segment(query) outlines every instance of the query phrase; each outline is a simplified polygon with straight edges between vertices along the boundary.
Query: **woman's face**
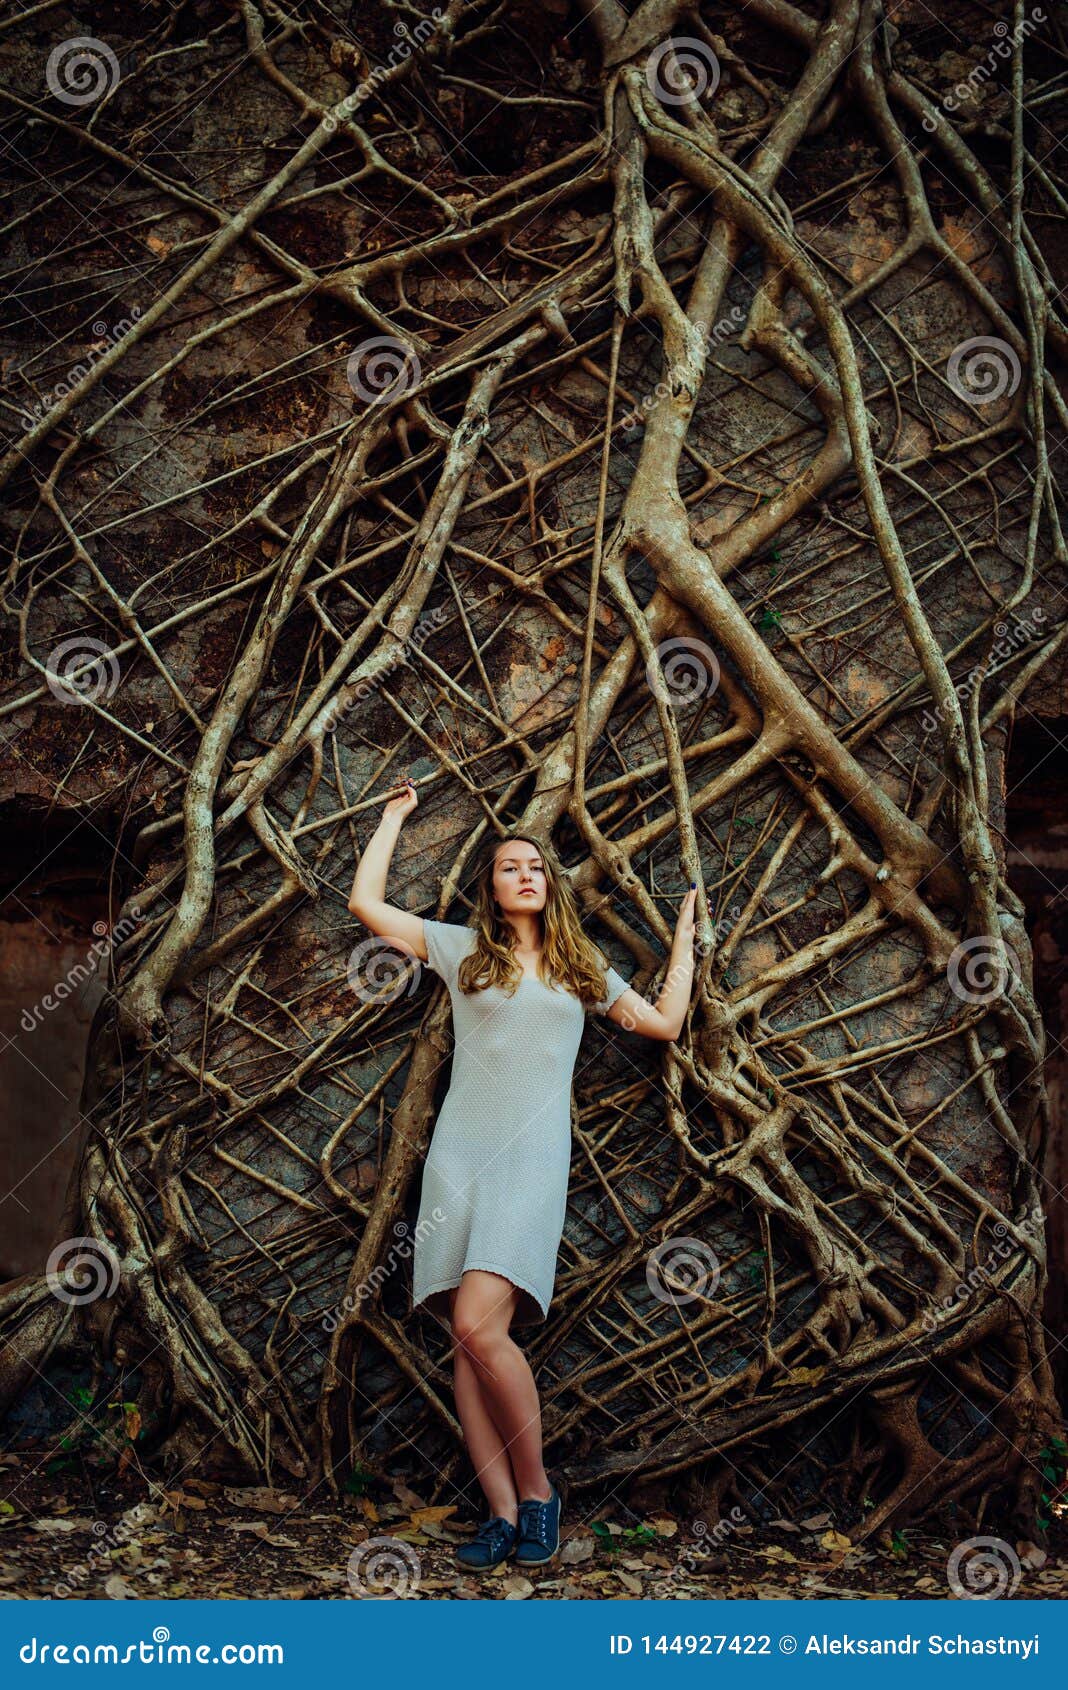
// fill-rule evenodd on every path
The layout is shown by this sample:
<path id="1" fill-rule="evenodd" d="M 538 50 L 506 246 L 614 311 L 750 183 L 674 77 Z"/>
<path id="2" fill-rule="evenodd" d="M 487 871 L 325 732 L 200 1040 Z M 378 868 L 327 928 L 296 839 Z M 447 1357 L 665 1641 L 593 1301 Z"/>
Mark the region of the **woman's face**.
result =
<path id="1" fill-rule="evenodd" d="M 547 894 L 547 879 L 540 852 L 532 843 L 520 840 L 509 842 L 499 848 L 495 858 L 493 876 L 493 891 L 503 913 L 544 910 Z"/>

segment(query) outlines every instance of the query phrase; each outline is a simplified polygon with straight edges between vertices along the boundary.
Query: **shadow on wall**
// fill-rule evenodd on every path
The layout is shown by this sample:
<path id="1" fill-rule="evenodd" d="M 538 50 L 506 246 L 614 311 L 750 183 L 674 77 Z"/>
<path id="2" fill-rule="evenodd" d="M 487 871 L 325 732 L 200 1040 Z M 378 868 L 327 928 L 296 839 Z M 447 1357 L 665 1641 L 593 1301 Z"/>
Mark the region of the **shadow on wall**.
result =
<path id="1" fill-rule="evenodd" d="M 25 866 L 28 855 L 17 847 L 30 841 L 4 828 L 10 849 L 5 849 L 6 885 L 0 898 L 0 1175 L 0 1280 L 44 1270 L 52 1246 L 58 1241 L 68 1184 L 83 1138 L 79 1108 L 89 1032 L 107 978 L 107 904 L 98 864 L 79 868 L 63 863 L 68 852 L 49 849 L 47 842 L 29 857 L 30 863 L 44 863 L 41 871 L 18 874 L 19 861 Z"/>

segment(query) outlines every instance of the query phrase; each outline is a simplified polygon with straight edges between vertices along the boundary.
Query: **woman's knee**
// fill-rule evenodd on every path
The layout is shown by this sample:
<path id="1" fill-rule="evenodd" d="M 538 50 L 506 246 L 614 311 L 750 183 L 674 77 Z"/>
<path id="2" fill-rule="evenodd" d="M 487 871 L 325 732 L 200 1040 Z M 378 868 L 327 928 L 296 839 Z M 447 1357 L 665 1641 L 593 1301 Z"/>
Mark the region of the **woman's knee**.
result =
<path id="1" fill-rule="evenodd" d="M 495 1310 L 490 1313 L 476 1304 L 466 1302 L 461 1296 L 453 1308 L 452 1330 L 455 1341 L 465 1354 L 475 1361 L 487 1364 L 507 1340 L 507 1313 Z"/>

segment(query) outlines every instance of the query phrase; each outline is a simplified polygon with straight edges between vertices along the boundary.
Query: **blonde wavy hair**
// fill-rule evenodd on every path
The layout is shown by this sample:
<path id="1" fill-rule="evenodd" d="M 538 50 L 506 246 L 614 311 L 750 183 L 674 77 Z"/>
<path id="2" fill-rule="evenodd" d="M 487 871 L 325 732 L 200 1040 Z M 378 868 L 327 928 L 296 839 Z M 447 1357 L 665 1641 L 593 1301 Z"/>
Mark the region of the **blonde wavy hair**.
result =
<path id="1" fill-rule="evenodd" d="M 578 903 L 571 885 L 553 848 L 534 836 L 525 834 L 495 839 L 477 872 L 475 902 L 477 943 L 461 964 L 457 976 L 458 988 L 466 994 L 496 985 L 514 995 L 523 973 L 514 953 L 517 934 L 496 903 L 493 887 L 494 864 L 499 850 L 506 844 L 520 841 L 533 845 L 540 854 L 546 880 L 546 902 L 541 914 L 543 946 L 539 964 L 539 977 L 548 984 L 557 983 L 573 993 L 587 1007 L 603 1000 L 607 992 L 606 959 L 582 930 Z"/>

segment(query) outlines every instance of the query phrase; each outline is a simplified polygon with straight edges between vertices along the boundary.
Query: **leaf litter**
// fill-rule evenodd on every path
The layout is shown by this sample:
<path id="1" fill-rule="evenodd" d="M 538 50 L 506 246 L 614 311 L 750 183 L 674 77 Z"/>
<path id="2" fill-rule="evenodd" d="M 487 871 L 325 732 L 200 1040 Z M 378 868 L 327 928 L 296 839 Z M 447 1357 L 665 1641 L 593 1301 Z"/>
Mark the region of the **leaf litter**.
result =
<path id="1" fill-rule="evenodd" d="M 482 1576 L 458 1566 L 453 1551 L 477 1529 L 470 1504 L 431 1503 L 399 1479 L 372 1496 L 344 1496 L 338 1505 L 325 1489 L 306 1498 L 266 1486 L 241 1487 L 193 1478 L 158 1486 L 132 1473 L 102 1483 L 77 1473 L 47 1476 L 37 1455 L 8 1456 L 1 1467 L 4 1497 L 0 1505 L 0 1599 L 36 1599 L 64 1594 L 63 1580 L 77 1596 L 117 1601 L 165 1598 L 347 1599 L 395 1595 L 396 1599 L 513 1600 L 902 1599 L 956 1598 L 946 1579 L 948 1556 L 973 1531 L 936 1525 L 883 1534 L 857 1545 L 827 1512 L 717 1533 L 714 1524 L 674 1516 L 662 1507 L 638 1518 L 617 1497 L 600 1507 L 593 1498 L 565 1511 L 560 1555 L 547 1569 L 521 1569 L 510 1561 Z M 1045 1549 L 1026 1537 L 1012 1540 L 1020 1569 L 1017 1598 L 1068 1598 L 1068 1524 L 1057 1514 Z M 348 1569 L 362 1542 L 395 1539 L 400 1582 L 393 1586 L 351 1584 Z"/>

